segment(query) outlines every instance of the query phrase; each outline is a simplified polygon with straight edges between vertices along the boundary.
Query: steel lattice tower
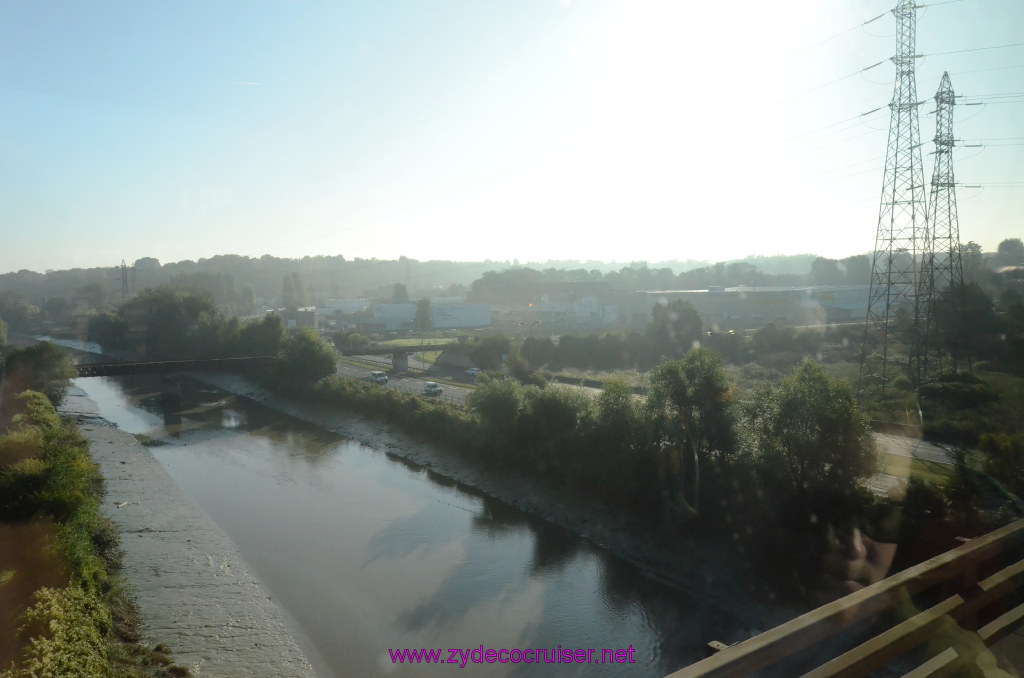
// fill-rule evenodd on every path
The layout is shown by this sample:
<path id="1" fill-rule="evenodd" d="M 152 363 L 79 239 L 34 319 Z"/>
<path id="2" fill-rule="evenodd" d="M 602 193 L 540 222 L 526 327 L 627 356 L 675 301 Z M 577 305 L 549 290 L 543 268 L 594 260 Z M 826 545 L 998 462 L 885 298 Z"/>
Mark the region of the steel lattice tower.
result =
<path id="1" fill-rule="evenodd" d="M 928 306 L 926 286 L 921 285 L 922 266 L 931 259 L 924 178 L 919 137 L 918 108 L 915 71 L 916 6 L 912 0 L 900 0 L 893 11 L 897 21 L 898 52 L 892 59 L 896 67 L 885 167 L 872 269 L 861 372 L 862 385 L 885 388 L 898 376 L 907 375 L 915 384 L 921 379 L 924 327 Z M 881 362 L 868 358 L 876 342 L 880 343 Z"/>
<path id="2" fill-rule="evenodd" d="M 952 155 L 955 143 L 952 126 L 955 95 L 947 72 L 943 76 L 935 96 L 936 108 L 935 158 L 929 200 L 929 221 L 932 237 L 932 251 L 926 284 L 930 287 L 928 296 L 931 303 L 943 298 L 953 311 L 958 309 L 963 280 L 960 250 L 959 230 Z M 930 345 L 926 357 L 925 372 L 941 368 L 941 352 L 935 349 L 933 310 L 929 307 L 927 339 Z M 931 355 L 936 355 L 936 362 L 926 362 Z M 952 366 L 956 367 L 956 351 L 954 351 Z"/>

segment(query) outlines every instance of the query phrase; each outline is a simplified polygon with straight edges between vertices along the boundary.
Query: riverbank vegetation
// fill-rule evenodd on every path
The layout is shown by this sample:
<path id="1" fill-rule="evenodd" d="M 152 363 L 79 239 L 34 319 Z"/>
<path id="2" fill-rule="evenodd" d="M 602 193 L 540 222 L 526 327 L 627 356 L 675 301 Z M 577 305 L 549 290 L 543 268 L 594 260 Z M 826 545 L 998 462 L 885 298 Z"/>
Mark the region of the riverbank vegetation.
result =
<path id="1" fill-rule="evenodd" d="M 482 378 L 464 407 L 422 399 L 361 381 L 332 376 L 318 382 L 312 391 L 279 386 L 320 406 L 344 408 L 382 419 L 457 451 L 473 464 L 496 473 L 511 472 L 531 478 L 565 498 L 600 499 L 610 513 L 662 536 L 668 545 L 685 536 L 730 543 L 756 579 L 789 596 L 809 592 L 825 556 L 826 527 L 830 524 L 853 524 L 874 505 L 861 483 L 877 466 L 866 420 L 858 412 L 849 386 L 828 376 L 814 363 L 805 363 L 777 389 L 765 388 L 751 404 L 738 403 L 717 353 L 698 347 L 679 360 L 664 361 L 652 371 L 650 397 L 639 399 L 624 382 L 610 381 L 596 398 L 571 387 L 526 385 L 510 378 Z M 778 544 L 800 545 L 801 559 L 750 559 L 751 554 L 775 553 Z"/>
<path id="2" fill-rule="evenodd" d="M 789 592 L 807 592 L 827 552 L 829 527 L 848 530 L 872 521 L 871 515 L 918 511 L 906 502 L 943 507 L 944 535 L 963 536 L 990 527 L 993 513 L 972 510 L 968 482 L 948 491 L 922 483 L 909 490 L 903 506 L 871 497 L 864 481 L 878 470 L 867 423 L 847 382 L 833 375 L 837 363 L 828 361 L 859 349 L 849 327 L 814 331 L 766 325 L 750 337 L 704 330 L 699 316 L 683 301 L 656 308 L 647 331 L 632 338 L 652 359 L 647 398 L 637 398 L 629 386 L 612 378 L 597 397 L 545 382 L 533 372 L 530 362 L 548 360 L 593 364 L 596 357 L 628 345 L 628 339 L 604 337 L 525 340 L 518 352 L 505 336 L 492 335 L 471 348 L 476 362 L 496 367 L 505 353 L 511 378 L 482 378 L 464 406 L 435 402 L 335 375 L 334 352 L 310 329 L 287 334 L 278 315 L 244 323 L 221 314 L 211 299 L 195 292 L 164 289 L 147 291 L 93 324 L 93 339 L 147 358 L 277 355 L 276 368 L 247 375 L 275 389 L 318 406 L 339 407 L 377 417 L 451 448 L 489 472 L 516 471 L 568 497 L 599 498 L 612 510 L 638 524 L 656 525 L 668 542 L 683 535 L 729 541 L 746 562 L 757 562 L 758 576 Z M 929 401 L 967 412 L 966 405 L 991 403 L 984 384 L 967 374 L 933 386 Z M 992 468 L 1007 468 L 1014 458 L 1014 443 L 995 438 L 987 444 Z M 752 379 L 741 390 L 726 371 L 722 353 L 735 363 Z M 905 552 L 930 554 L 925 547 L 911 546 Z M 887 401 L 883 415 L 901 411 Z M 898 537 L 912 544 L 918 535 L 907 533 Z"/>
<path id="3" fill-rule="evenodd" d="M 120 563 L 117 528 L 98 511 L 103 492 L 103 478 L 89 456 L 88 445 L 71 424 L 60 419 L 48 397 L 37 391 L 24 391 L 6 402 L 0 442 L 0 631 L 0 677 L 5 678 L 188 676 L 186 668 L 175 666 L 162 645 L 152 650 L 139 643 L 137 612 L 116 573 Z"/>

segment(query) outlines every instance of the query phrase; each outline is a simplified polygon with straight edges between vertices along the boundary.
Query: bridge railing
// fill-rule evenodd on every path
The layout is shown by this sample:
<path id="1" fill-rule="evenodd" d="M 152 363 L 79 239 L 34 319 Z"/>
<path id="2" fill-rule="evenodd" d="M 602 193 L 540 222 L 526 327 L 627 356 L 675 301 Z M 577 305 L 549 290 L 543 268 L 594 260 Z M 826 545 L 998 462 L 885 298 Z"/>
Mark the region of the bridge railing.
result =
<path id="1" fill-rule="evenodd" d="M 773 629 L 715 653 L 707 659 L 672 673 L 668 678 L 699 678 L 747 676 L 765 670 L 772 675 L 787 675 L 786 665 L 799 655 L 816 657 L 809 672 L 803 665 L 793 675 L 815 676 L 864 676 L 909 653 L 918 665 L 903 676 L 919 677 L 976 674 L 966 668 L 988 658 L 985 650 L 1024 622 L 1024 603 L 1021 592 L 1024 581 L 1024 519 L 1014 522 L 856 592 L 811 611 Z M 820 656 L 814 650 L 823 648 L 858 621 L 873 617 L 878 622 L 895 616 L 892 625 L 847 650 L 836 649 L 837 656 Z"/>
<path id="2" fill-rule="evenodd" d="M 166 373 L 220 369 L 233 369 L 241 367 L 257 367 L 270 365 L 276 358 L 275 356 L 252 356 L 246 357 L 167 361 L 100 362 L 79 363 L 75 366 L 78 377 L 116 376 L 151 373 Z"/>

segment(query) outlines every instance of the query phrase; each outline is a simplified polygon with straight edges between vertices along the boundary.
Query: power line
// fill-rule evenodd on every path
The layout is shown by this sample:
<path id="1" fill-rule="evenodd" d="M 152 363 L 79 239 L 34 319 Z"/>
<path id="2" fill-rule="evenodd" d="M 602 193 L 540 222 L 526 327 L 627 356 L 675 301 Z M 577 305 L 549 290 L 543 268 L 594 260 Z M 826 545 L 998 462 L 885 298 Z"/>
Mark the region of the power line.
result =
<path id="1" fill-rule="evenodd" d="M 917 55 L 920 56 L 932 56 L 947 55 L 982 51 L 1024 46 L 1024 42 L 1020 42 L 1001 45 L 964 49 L 942 52 L 935 52 L 924 55 Z"/>
<path id="2" fill-rule="evenodd" d="M 795 95 L 791 99 L 809 94 L 846 79 L 863 73 L 892 60 L 888 58 L 859 70 L 847 74 Z M 919 57 L 910 57 L 914 59 Z"/>
<path id="3" fill-rule="evenodd" d="M 1003 70 L 1015 69 L 1020 68 L 1024 68 L 1024 64 L 1018 64 L 1014 65 L 1010 65 L 990 68 L 952 72 L 951 75 L 957 75 L 970 74 Z"/>
<path id="4" fill-rule="evenodd" d="M 839 32 L 810 45 L 801 48 L 795 53 L 799 53 L 818 46 L 837 38 L 864 27 L 873 22 L 886 16 L 889 12 L 887 11 L 859 24 Z"/>

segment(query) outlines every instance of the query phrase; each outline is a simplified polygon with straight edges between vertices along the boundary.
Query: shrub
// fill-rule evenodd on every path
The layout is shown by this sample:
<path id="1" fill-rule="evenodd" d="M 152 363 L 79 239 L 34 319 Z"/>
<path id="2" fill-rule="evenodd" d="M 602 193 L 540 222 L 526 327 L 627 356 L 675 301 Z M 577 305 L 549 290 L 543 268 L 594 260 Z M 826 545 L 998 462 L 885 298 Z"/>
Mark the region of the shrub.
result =
<path id="1" fill-rule="evenodd" d="M 43 588 L 36 592 L 34 605 L 25 612 L 19 632 L 31 639 L 21 656 L 18 668 L 0 675 L 4 678 L 89 678 L 109 674 L 110 670 L 104 637 L 112 627 L 110 613 L 97 596 L 72 585 L 61 589 Z"/>
<path id="2" fill-rule="evenodd" d="M 276 370 L 279 383 L 287 388 L 301 388 L 311 386 L 321 379 L 335 373 L 336 369 L 336 354 L 320 338 L 312 329 L 304 328 L 286 341 L 279 355 L 279 363 Z"/>
<path id="3" fill-rule="evenodd" d="M 76 370 L 68 354 L 57 346 L 49 342 L 40 342 L 31 346 L 13 351 L 6 358 L 7 385 L 4 390 L 10 393 L 18 393 L 29 389 L 41 392 L 55 405 L 61 402 L 70 385 L 70 379 L 76 375 Z"/>
<path id="4" fill-rule="evenodd" d="M 38 509 L 38 496 L 43 490 L 47 481 L 48 465 L 40 458 L 28 458 L 20 460 L 0 471 L 0 519 L 7 521 L 18 521 L 30 518 Z"/>

